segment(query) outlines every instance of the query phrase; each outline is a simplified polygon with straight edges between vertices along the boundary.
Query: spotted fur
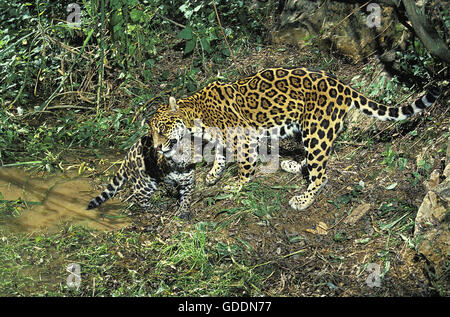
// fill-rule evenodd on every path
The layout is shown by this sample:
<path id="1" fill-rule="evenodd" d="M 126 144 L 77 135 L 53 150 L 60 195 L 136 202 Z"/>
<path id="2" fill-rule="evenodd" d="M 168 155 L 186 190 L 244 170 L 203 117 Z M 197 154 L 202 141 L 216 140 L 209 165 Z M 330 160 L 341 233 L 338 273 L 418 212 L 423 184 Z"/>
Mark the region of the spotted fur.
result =
<path id="1" fill-rule="evenodd" d="M 144 136 L 130 148 L 120 168 L 106 188 L 102 193 L 90 201 L 87 208 L 89 210 L 97 207 L 115 195 L 129 179 L 133 189 L 133 198 L 143 209 L 147 209 L 151 206 L 149 202 L 151 197 L 161 183 L 167 183 L 177 188 L 179 195 L 179 206 L 177 215 L 187 219 L 190 215 L 190 206 L 191 196 L 195 186 L 194 171 L 193 165 L 186 163 L 187 160 L 176 163 L 172 160 L 168 160 L 162 155 L 157 152 L 154 147 L 151 136 Z"/>
<path id="2" fill-rule="evenodd" d="M 155 146 L 161 148 L 163 152 L 170 153 L 175 143 L 187 133 L 191 133 L 217 143 L 216 159 L 211 170 L 205 180 L 210 185 L 216 183 L 223 173 L 226 161 L 223 155 L 225 148 L 231 148 L 241 156 L 238 161 L 239 179 L 239 186 L 249 181 L 254 174 L 257 155 L 254 136 L 244 133 L 247 127 L 268 129 L 272 137 L 287 137 L 300 132 L 307 153 L 305 161 L 309 174 L 309 184 L 306 191 L 301 195 L 292 197 L 289 202 L 291 207 L 297 210 L 302 210 L 310 206 L 327 181 L 326 166 L 334 140 L 343 126 L 343 121 L 350 107 L 354 106 L 365 114 L 381 120 L 402 120 L 431 106 L 439 96 L 439 91 L 434 88 L 410 105 L 398 107 L 392 107 L 381 104 L 367 97 L 327 72 L 300 68 L 289 69 L 281 68 L 271 68 L 229 84 L 214 82 L 191 96 L 177 101 L 171 96 L 168 105 L 161 106 L 150 121 L 150 127 L 153 131 Z M 282 167 L 294 172 L 299 170 L 302 165 L 286 164 Z M 215 128 L 212 133 L 206 131 L 211 127 Z M 201 126 L 195 125 L 196 120 Z M 234 132 L 228 133 L 231 128 Z"/>

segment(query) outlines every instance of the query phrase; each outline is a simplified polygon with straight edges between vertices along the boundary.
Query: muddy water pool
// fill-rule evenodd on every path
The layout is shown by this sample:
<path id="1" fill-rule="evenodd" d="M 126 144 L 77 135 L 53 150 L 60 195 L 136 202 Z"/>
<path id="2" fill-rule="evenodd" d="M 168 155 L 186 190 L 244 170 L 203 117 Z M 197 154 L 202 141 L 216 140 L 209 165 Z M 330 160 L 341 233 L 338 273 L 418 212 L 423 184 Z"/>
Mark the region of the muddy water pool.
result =
<path id="1" fill-rule="evenodd" d="M 97 209 L 87 211 L 86 207 L 91 198 L 99 194 L 99 189 L 94 189 L 86 177 L 78 176 L 77 171 L 60 172 L 47 175 L 32 173 L 20 168 L 0 168 L 0 205 L 19 200 L 24 202 L 14 207 L 19 211 L 9 216 L 0 215 L 0 225 L 17 232 L 55 231 L 63 225 L 70 224 L 81 225 L 102 230 L 112 230 L 119 229 L 129 224 L 129 218 L 120 213 L 121 205 L 119 200 L 113 198 L 101 207 L 101 212 Z"/>

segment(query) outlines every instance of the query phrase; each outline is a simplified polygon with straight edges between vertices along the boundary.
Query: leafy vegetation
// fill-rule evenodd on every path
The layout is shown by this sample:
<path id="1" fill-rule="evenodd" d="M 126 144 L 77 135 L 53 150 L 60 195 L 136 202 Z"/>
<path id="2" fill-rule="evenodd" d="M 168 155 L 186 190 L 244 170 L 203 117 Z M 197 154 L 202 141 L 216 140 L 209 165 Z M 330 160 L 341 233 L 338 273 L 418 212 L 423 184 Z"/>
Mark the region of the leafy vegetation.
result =
<path id="1" fill-rule="evenodd" d="M 6 224 L 29 210 L 33 202 L 5 199 L 0 191 L 0 296 L 236 296 L 409 295 L 448 294 L 448 289 L 421 285 L 426 280 L 417 259 L 411 259 L 416 243 L 411 237 L 418 196 L 425 194 L 423 183 L 440 163 L 447 150 L 446 107 L 441 107 L 409 124 L 371 126 L 357 131 L 346 128 L 329 162 L 330 181 L 311 211 L 293 212 L 288 205 L 289 198 L 305 189 L 300 176 L 281 172 L 259 178 L 239 193 L 223 193 L 220 183 L 212 188 L 203 187 L 205 166 L 199 164 L 198 196 L 193 203 L 198 218 L 189 223 L 180 221 L 170 213 L 171 200 L 162 192 L 152 197 L 156 212 L 140 214 L 129 205 L 114 216 L 128 219 L 131 225 L 125 229 L 103 232 L 65 224 L 56 231 L 26 233 L 10 231 Z M 329 70 L 348 80 L 367 95 L 387 104 L 396 104 L 409 98 L 417 78 L 427 82 L 439 65 L 419 41 L 411 39 L 406 50 L 396 54 L 399 70 L 413 72 L 412 82 L 405 83 L 401 76 L 382 77 L 372 62 L 354 65 L 320 50 L 313 35 L 309 37 L 304 50 L 286 45 L 268 45 L 268 36 L 273 26 L 276 1 L 210 0 L 206 1 L 168 0 L 85 0 L 78 2 L 81 14 L 79 25 L 67 24 L 76 21 L 76 6 L 69 10 L 66 3 L 52 1 L 0 1 L 0 166 L 36 167 L 48 171 L 77 167 L 78 175 L 93 176 L 90 167 L 99 165 L 105 152 L 113 149 L 115 158 L 146 131 L 140 124 L 170 95 L 184 96 L 214 80 L 232 80 L 268 65 L 296 66 L 301 65 Z M 82 283 L 78 289 L 69 288 L 66 282 L 70 262 L 81 264 Z M 371 263 L 379 263 L 383 288 L 369 288 L 365 281 Z M 367 201 L 371 203 L 371 210 L 356 225 L 345 224 L 345 220 L 358 206 Z M 109 168 L 97 168 L 95 176 L 106 182 Z M 237 170 L 230 166 L 223 178 L 227 183 Z M 447 8 L 443 15 L 447 24 L 449 15 Z M 158 215 L 157 208 L 166 210 Z"/>
<path id="2" fill-rule="evenodd" d="M 233 48 L 242 48 L 251 43 L 262 43 L 265 26 L 264 14 L 268 12 L 264 6 L 248 6 L 242 1 L 147 1 L 127 0 L 105 1 L 85 1 L 70 8 L 60 2 L 10 2 L 1 0 L 0 47 L 0 99 L 1 105 L 0 118 L 3 123 L 0 127 L 0 158 L 4 164 L 19 161 L 23 158 L 40 158 L 41 166 L 51 169 L 58 159 L 57 151 L 59 146 L 93 148 L 113 146 L 118 149 L 128 146 L 139 136 L 132 131 L 139 131 L 141 117 L 151 113 L 153 102 L 168 93 L 183 94 L 197 90 L 199 81 L 210 80 L 213 65 L 229 65 L 230 47 L 224 42 L 224 37 L 232 41 Z M 182 53 L 191 60 L 190 64 L 176 70 L 176 79 L 168 78 L 173 72 L 159 63 L 167 63 L 163 59 L 168 49 L 176 51 L 183 46 Z M 79 24 L 69 24 L 76 20 L 75 12 L 80 12 Z M 220 13 L 220 26 L 215 10 Z M 128 100 L 125 107 L 120 100 Z"/>

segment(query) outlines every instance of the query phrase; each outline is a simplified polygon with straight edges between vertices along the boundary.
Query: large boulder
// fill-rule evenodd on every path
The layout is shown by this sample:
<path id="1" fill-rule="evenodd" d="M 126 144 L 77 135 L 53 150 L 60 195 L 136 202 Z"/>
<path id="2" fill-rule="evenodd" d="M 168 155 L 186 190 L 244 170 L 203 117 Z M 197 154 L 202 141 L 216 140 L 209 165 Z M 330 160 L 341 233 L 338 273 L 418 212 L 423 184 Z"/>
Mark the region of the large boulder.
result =
<path id="1" fill-rule="evenodd" d="M 336 50 L 340 53 L 351 58 L 356 62 L 375 54 L 380 55 L 400 42 L 404 28 L 398 22 L 392 8 L 381 4 L 372 4 L 368 12 L 368 7 L 358 4 L 351 4 L 334 1 L 288 0 L 282 12 L 278 28 L 272 35 L 273 42 L 294 44 L 302 47 L 313 41 L 317 42 L 319 48 L 327 50 Z"/>
<path id="2" fill-rule="evenodd" d="M 444 170 L 444 175 L 445 179 L 439 184 L 439 173 L 433 172 L 428 183 L 429 190 L 424 199 L 418 211 L 415 221 L 415 228 L 414 235 L 416 242 L 417 251 L 424 256 L 432 265 L 435 271 L 435 276 L 438 281 L 445 281 L 448 277 L 448 267 L 450 251 L 450 242 L 449 219 L 448 215 L 450 198 L 450 162 Z"/>

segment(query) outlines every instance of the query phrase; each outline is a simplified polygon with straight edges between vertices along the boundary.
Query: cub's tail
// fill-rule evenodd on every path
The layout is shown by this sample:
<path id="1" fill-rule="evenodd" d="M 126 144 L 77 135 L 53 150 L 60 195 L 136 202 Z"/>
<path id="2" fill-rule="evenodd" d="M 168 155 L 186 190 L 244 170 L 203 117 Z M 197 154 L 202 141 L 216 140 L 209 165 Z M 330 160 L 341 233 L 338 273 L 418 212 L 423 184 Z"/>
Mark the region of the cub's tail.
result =
<path id="1" fill-rule="evenodd" d="M 96 208 L 101 204 L 105 202 L 114 196 L 122 187 L 128 179 L 126 171 L 127 161 L 128 161 L 126 157 L 118 171 L 110 183 L 104 191 L 99 195 L 90 201 L 87 207 L 87 211 L 88 210 Z"/>
<path id="2" fill-rule="evenodd" d="M 364 96 L 360 92 L 352 91 L 358 95 L 354 100 L 354 106 L 362 111 L 366 115 L 385 121 L 400 121 L 420 112 L 429 107 L 437 100 L 441 93 L 437 87 L 433 87 L 425 94 L 411 104 L 399 107 L 390 107 L 379 103 Z"/>

